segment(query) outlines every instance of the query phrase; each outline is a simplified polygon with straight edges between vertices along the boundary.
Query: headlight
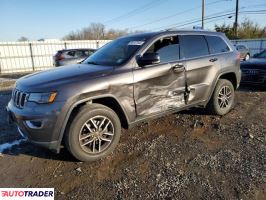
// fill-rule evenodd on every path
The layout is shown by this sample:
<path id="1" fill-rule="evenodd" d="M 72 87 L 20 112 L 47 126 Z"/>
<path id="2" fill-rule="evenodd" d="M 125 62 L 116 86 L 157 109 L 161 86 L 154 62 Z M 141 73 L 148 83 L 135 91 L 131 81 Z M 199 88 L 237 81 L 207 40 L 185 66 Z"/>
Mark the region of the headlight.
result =
<path id="1" fill-rule="evenodd" d="M 39 103 L 50 103 L 54 102 L 55 99 L 57 94 L 56 92 L 51 92 L 49 93 L 30 93 L 29 98 L 28 96 L 28 101 Z"/>

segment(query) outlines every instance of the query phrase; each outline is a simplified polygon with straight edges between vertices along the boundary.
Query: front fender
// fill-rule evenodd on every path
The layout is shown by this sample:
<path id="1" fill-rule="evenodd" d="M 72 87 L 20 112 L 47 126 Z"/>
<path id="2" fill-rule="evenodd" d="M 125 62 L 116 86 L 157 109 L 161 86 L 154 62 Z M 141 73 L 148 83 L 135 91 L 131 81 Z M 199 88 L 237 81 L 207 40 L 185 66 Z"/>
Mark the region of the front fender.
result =
<path id="1" fill-rule="evenodd" d="M 67 124 L 69 120 L 71 115 L 75 108 L 87 102 L 89 103 L 93 101 L 94 100 L 104 98 L 113 98 L 120 106 L 122 110 L 128 124 L 130 123 L 130 120 L 124 108 L 119 101 L 115 96 L 111 94 L 99 95 L 94 95 L 92 94 L 88 97 L 84 98 L 84 96 L 89 96 L 87 95 L 82 94 L 75 97 L 71 98 L 65 105 L 66 108 L 62 110 L 62 116 L 66 116 L 62 119 L 61 125 L 62 124 L 59 134 L 58 142 L 56 150 L 57 153 L 59 153 L 61 144 Z"/>

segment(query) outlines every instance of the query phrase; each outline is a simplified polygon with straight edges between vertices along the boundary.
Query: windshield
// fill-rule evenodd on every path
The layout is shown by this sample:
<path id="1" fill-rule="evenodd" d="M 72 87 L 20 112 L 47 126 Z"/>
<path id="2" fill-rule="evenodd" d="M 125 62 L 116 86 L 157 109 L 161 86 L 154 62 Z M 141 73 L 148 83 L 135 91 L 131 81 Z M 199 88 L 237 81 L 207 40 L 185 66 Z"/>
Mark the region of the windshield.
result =
<path id="1" fill-rule="evenodd" d="M 256 55 L 256 58 L 266 58 L 266 51 L 264 51 Z"/>
<path id="2" fill-rule="evenodd" d="M 136 51 L 140 49 L 140 47 L 144 45 L 145 43 L 149 38 L 148 37 L 134 36 L 136 37 L 131 36 L 133 37 L 128 37 L 117 39 L 107 44 L 101 48 L 84 61 L 83 63 L 98 65 L 116 66 L 121 65 L 127 62 L 136 52 Z"/>

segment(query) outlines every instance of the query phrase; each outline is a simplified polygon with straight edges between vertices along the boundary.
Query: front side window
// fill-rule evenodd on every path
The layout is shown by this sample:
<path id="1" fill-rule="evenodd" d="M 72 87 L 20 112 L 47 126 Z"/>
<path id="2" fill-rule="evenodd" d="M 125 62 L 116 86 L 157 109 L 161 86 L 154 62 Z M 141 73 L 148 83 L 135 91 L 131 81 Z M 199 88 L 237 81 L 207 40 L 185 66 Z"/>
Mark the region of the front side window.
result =
<path id="1" fill-rule="evenodd" d="M 222 38 L 215 36 L 206 36 L 206 39 L 208 43 L 210 51 L 211 54 L 227 52 L 231 50 L 230 49 L 227 44 L 226 44 Z"/>
<path id="2" fill-rule="evenodd" d="M 208 46 L 204 36 L 200 35 L 182 35 L 181 37 L 180 35 L 181 50 L 181 54 L 182 58 L 193 58 L 208 55 L 209 53 Z"/>
<path id="3" fill-rule="evenodd" d="M 99 65 L 116 66 L 117 66 L 121 65 L 125 63 L 143 46 L 149 38 L 148 36 L 130 36 L 128 37 L 120 38 L 113 41 L 107 44 L 98 50 L 83 62 L 84 63 Z"/>
<path id="4" fill-rule="evenodd" d="M 160 57 L 160 63 L 166 63 L 178 60 L 180 59 L 180 55 L 179 50 L 180 49 L 179 44 L 178 37 L 176 36 L 172 36 L 168 37 L 162 38 L 153 43 L 150 47 L 146 52 L 147 53 L 158 53 Z"/>

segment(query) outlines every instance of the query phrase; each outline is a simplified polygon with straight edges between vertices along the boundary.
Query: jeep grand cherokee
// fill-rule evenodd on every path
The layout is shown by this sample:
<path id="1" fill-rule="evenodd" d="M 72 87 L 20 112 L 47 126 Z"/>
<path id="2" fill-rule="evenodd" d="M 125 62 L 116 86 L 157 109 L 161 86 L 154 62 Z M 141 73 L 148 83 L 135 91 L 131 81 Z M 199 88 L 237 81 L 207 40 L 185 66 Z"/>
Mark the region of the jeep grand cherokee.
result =
<path id="1" fill-rule="evenodd" d="M 36 73 L 20 78 L 17 82 L 7 109 L 11 120 L 17 124 L 19 132 L 31 142 L 44 146 L 59 153 L 62 141 L 73 156 L 82 161 L 94 161 L 104 157 L 113 151 L 119 141 L 122 127 L 129 128 L 138 123 L 153 118 L 197 106 L 206 107 L 212 114 L 223 115 L 228 113 L 234 104 L 235 92 L 239 85 L 241 74 L 239 66 L 240 62 L 240 56 L 228 39 L 221 33 L 202 31 L 185 31 L 172 31 L 145 33 L 122 37 L 110 42 L 80 64 L 76 64 L 71 67 L 62 67 Z"/>

